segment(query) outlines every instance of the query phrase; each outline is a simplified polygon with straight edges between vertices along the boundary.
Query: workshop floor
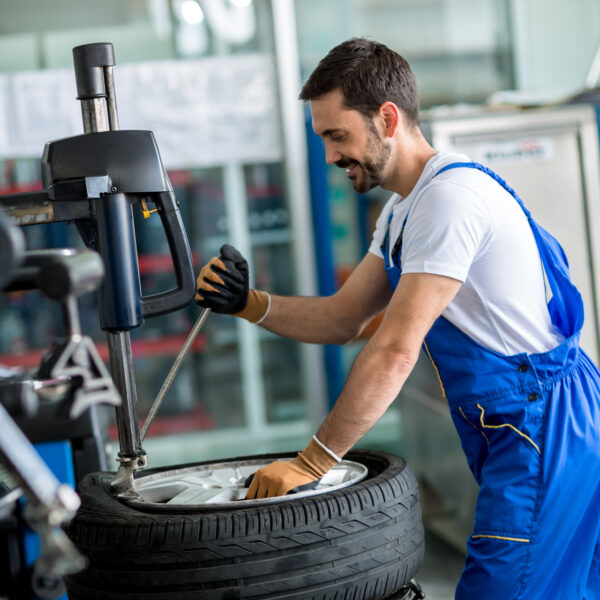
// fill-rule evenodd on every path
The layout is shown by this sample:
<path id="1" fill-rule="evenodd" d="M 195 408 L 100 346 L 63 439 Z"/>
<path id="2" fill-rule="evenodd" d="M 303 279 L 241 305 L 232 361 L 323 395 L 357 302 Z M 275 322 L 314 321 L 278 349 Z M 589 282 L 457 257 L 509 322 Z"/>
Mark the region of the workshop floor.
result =
<path id="1" fill-rule="evenodd" d="M 457 583 L 464 565 L 464 555 L 456 549 L 431 532 L 426 531 L 425 538 L 425 556 L 423 564 L 415 579 L 421 586 L 426 595 L 426 600 L 452 600 Z"/>

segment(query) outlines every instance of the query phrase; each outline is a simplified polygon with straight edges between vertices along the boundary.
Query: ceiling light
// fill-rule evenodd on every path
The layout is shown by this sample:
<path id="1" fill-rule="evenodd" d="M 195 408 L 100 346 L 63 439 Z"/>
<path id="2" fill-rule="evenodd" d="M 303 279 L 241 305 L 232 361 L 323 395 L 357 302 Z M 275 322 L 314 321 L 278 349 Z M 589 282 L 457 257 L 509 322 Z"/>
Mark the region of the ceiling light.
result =
<path id="1" fill-rule="evenodd" d="M 204 19 L 204 14 L 202 9 L 196 0 L 184 0 L 180 5 L 180 9 L 182 17 L 185 21 L 187 23 L 191 25 L 197 25 L 201 23 Z"/>

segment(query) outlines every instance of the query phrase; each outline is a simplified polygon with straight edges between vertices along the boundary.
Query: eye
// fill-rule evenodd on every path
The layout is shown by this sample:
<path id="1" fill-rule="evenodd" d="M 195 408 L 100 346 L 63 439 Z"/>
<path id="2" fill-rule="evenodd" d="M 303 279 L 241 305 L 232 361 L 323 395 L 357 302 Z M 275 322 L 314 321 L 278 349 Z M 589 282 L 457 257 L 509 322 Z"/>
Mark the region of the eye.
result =
<path id="1" fill-rule="evenodd" d="M 343 135 L 332 135 L 331 138 L 332 141 L 337 142 L 342 142 L 345 138 L 345 136 Z"/>

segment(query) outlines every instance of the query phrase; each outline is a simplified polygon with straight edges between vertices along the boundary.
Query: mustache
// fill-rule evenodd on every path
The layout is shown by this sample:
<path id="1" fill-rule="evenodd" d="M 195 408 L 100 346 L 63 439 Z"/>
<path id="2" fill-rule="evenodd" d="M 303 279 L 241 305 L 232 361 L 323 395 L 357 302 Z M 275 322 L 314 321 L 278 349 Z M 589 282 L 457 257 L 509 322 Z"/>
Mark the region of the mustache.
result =
<path id="1" fill-rule="evenodd" d="M 336 166 L 344 169 L 352 166 L 356 164 L 360 164 L 356 161 L 351 159 L 341 159 L 335 163 Z"/>

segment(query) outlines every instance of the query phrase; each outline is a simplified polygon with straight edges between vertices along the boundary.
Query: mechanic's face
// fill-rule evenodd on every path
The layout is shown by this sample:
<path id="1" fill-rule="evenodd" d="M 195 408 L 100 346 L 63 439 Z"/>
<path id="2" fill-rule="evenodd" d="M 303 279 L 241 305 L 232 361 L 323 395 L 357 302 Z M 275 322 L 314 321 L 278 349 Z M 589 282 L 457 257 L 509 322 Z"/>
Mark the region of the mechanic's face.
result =
<path id="1" fill-rule="evenodd" d="M 311 108 L 313 127 L 316 134 L 323 138 L 325 144 L 326 162 L 345 169 L 357 192 L 364 193 L 378 185 L 383 185 L 384 173 L 391 151 L 389 142 L 380 135 L 372 118 L 368 119 L 356 110 L 345 108 L 341 91 L 337 89 L 321 97 L 311 101 Z"/>

